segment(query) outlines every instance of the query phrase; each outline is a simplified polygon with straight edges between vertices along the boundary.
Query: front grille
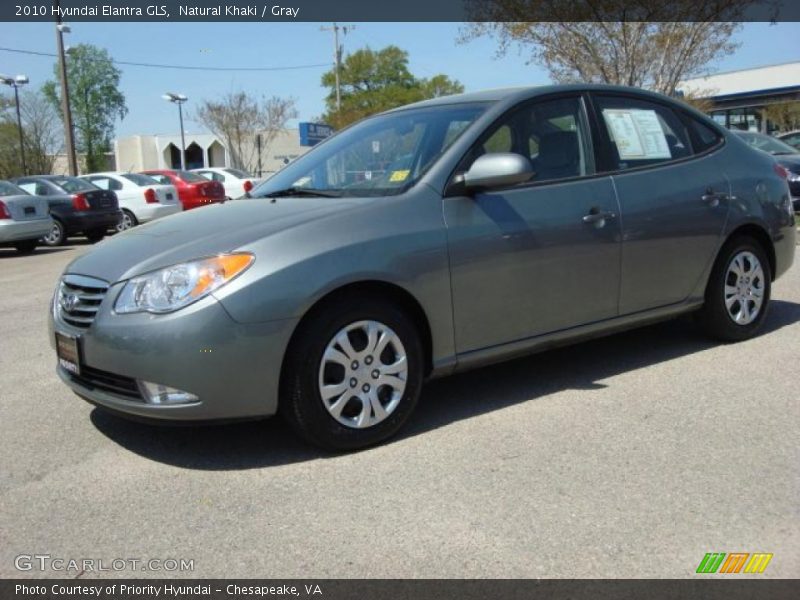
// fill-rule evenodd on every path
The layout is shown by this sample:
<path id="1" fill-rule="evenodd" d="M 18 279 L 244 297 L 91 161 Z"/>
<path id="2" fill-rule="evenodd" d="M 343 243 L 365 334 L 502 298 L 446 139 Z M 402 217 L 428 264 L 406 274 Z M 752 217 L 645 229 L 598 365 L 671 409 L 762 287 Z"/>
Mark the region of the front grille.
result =
<path id="1" fill-rule="evenodd" d="M 66 323 L 79 328 L 88 328 L 92 323 L 108 288 L 108 283 L 102 280 L 78 275 L 65 275 L 60 283 L 56 305 L 59 317 Z"/>
<path id="2" fill-rule="evenodd" d="M 94 389 L 115 394 L 140 401 L 144 401 L 143 397 L 135 379 L 82 365 L 80 375 L 70 373 L 70 378 L 76 383 L 88 389 Z"/>

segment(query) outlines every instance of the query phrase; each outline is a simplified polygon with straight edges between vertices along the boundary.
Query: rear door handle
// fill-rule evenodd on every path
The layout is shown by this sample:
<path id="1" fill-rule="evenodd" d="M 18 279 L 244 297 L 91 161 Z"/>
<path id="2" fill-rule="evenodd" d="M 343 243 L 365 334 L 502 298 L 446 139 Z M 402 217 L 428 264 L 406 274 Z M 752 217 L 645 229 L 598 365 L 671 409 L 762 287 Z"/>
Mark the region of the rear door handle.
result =
<path id="1" fill-rule="evenodd" d="M 590 212 L 582 217 L 582 221 L 587 224 L 594 224 L 598 227 L 602 227 L 605 223 L 605 221 L 616 217 L 615 213 L 608 211 L 603 211 L 597 208 L 592 208 Z"/>
<path id="2" fill-rule="evenodd" d="M 701 196 L 701 200 L 708 205 L 713 208 L 719 205 L 720 201 L 727 199 L 727 195 L 723 193 L 718 193 L 713 190 L 713 188 L 707 188 L 706 193 Z"/>

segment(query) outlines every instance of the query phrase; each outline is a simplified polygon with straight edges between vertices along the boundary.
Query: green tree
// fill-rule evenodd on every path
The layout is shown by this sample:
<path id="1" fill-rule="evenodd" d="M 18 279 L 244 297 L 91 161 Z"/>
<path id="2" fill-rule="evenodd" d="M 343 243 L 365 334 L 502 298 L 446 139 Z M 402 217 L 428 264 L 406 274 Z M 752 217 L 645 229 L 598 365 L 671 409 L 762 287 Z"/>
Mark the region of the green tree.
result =
<path id="1" fill-rule="evenodd" d="M 335 128 L 340 128 L 375 113 L 413 102 L 435 97 L 463 92 L 463 85 L 441 73 L 429 79 L 415 77 L 408 69 L 408 53 L 391 44 L 381 50 L 361 49 L 347 56 L 340 67 L 341 110 L 336 109 L 335 71 L 331 70 L 322 76 L 322 85 L 330 89 L 326 102 L 327 112 L 321 118 Z"/>
<path id="2" fill-rule="evenodd" d="M 745 12 L 757 5 L 768 5 L 770 0 L 674 0 L 663 2 L 617 0 L 466 0 L 471 21 L 458 40 L 463 43 L 486 34 L 498 40 L 498 54 L 504 54 L 514 45 L 533 63 L 542 65 L 549 71 L 553 81 L 560 83 L 603 83 L 645 87 L 667 94 L 674 94 L 680 81 L 701 74 L 708 64 L 734 51 L 738 45 L 731 38 L 745 18 Z"/>
<path id="3" fill-rule="evenodd" d="M 104 49 L 81 43 L 70 50 L 67 60 L 67 77 L 76 141 L 76 149 L 85 156 L 85 169 L 89 172 L 103 169 L 105 165 L 105 153 L 110 150 L 117 117 L 122 120 L 128 112 L 124 97 L 119 88 L 121 71 L 115 67 L 109 53 Z M 48 81 L 43 88 L 44 93 L 60 114 L 60 74 L 57 64 L 54 68 L 57 81 Z"/>
<path id="4" fill-rule="evenodd" d="M 19 148 L 19 142 L 17 126 L 16 122 L 9 119 L 4 116 L 0 121 L 0 179 L 6 179 L 22 175 Z"/>

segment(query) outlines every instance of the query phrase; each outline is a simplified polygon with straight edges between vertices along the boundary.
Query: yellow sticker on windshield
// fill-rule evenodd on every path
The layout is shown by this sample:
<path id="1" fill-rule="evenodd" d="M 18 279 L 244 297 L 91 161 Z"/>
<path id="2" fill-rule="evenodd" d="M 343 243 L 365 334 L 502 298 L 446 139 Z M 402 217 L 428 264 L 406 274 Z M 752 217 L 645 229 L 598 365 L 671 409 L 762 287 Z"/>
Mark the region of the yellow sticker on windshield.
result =
<path id="1" fill-rule="evenodd" d="M 408 176 L 411 170 L 397 170 L 392 172 L 389 181 L 392 182 L 399 182 L 404 181 Z"/>

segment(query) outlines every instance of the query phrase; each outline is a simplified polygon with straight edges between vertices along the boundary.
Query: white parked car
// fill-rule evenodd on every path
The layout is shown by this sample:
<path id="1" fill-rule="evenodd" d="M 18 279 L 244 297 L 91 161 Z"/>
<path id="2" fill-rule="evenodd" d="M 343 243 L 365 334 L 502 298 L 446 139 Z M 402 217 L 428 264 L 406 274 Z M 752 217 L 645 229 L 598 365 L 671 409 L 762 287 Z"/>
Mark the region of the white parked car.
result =
<path id="1" fill-rule="evenodd" d="M 227 199 L 233 199 L 241 197 L 254 188 L 257 180 L 256 178 L 250 176 L 245 172 L 241 170 L 233 168 L 218 168 L 210 167 L 208 168 L 193 169 L 193 171 L 210 180 L 218 181 L 223 185 Z"/>
<path id="2" fill-rule="evenodd" d="M 182 211 L 182 206 L 179 201 L 177 192 L 174 186 L 162 184 L 149 176 L 137 173 L 115 172 L 105 172 L 85 175 L 81 178 L 94 184 L 102 189 L 114 191 L 118 199 L 119 207 L 124 215 L 116 229 L 122 231 L 146 222 Z"/>

